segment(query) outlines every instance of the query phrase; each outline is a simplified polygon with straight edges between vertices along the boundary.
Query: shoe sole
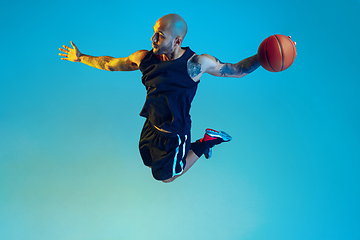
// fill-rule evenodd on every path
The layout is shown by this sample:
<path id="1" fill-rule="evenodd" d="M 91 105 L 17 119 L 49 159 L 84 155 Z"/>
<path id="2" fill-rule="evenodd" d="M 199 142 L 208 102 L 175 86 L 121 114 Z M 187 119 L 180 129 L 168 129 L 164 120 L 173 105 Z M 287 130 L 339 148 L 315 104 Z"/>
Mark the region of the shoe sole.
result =
<path id="1" fill-rule="evenodd" d="M 229 134 L 225 133 L 227 132 L 212 130 L 214 129 L 206 129 L 206 134 L 207 134 L 212 137 L 215 137 L 223 139 L 226 143 L 227 142 L 233 139 L 232 138 Z"/>
<path id="2" fill-rule="evenodd" d="M 208 152 L 206 153 L 204 153 L 204 155 L 206 159 L 210 159 L 212 156 L 212 148 L 208 149 Z"/>

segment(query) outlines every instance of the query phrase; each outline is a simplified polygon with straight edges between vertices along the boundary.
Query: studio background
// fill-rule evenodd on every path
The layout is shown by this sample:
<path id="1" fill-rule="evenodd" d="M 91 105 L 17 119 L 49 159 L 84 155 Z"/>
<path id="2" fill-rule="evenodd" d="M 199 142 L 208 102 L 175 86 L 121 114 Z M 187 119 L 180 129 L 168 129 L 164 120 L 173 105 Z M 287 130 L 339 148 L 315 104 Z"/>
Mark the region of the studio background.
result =
<path id="1" fill-rule="evenodd" d="M 330 1 L 219 1 L 111 1 L 19 1 L 3 3 L 0 12 L 1 35 L 0 82 L 0 240 L 174 240 L 227 239 L 261 240 L 265 239 L 302 240 L 307 239 L 360 240 L 360 176 L 360 111 L 359 78 L 360 52 L 359 44 L 360 0 Z M 60 60 L 58 48 L 73 41 L 83 53 L 98 56 L 125 57 L 140 49 L 151 49 L 152 28 L 158 18 L 169 13 L 179 13 L 187 22 L 189 31 L 182 46 L 189 46 L 198 54 L 207 53 L 225 62 L 234 63 L 255 54 L 262 40 L 273 34 L 290 35 L 297 44 L 298 55 L 293 65 L 282 73 L 271 73 L 261 68 L 241 79 L 221 78 L 203 75 L 191 112 L 193 122 L 192 135 L 193 140 L 201 138 L 208 127 L 226 131 L 233 136 L 233 141 L 214 148 L 213 157 L 209 160 L 202 158 L 183 176 L 169 185 L 153 180 L 149 169 L 144 166 L 138 152 L 138 140 L 144 119 L 139 116 L 146 94 L 139 72 L 106 72 L 85 65 Z"/>

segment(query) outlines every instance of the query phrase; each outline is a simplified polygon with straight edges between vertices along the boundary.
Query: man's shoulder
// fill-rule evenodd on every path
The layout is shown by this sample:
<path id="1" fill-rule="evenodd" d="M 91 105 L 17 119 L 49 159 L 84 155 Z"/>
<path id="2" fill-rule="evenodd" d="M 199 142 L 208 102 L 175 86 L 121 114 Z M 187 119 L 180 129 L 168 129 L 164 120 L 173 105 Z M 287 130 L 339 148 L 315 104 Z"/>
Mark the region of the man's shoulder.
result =
<path id="1" fill-rule="evenodd" d="M 135 56 L 139 58 L 141 58 L 141 60 L 151 51 L 148 50 L 139 50 L 133 54 L 135 55 Z"/>
<path id="2" fill-rule="evenodd" d="M 208 54 L 199 54 L 199 55 L 195 53 L 194 53 L 192 57 L 189 60 L 189 62 L 203 65 L 204 64 L 209 64 L 214 62 L 215 58 Z"/>
<path id="3" fill-rule="evenodd" d="M 129 57 L 131 61 L 136 63 L 139 67 L 142 61 L 150 51 L 146 50 L 139 50 L 130 55 L 130 57 Z"/>
<path id="4" fill-rule="evenodd" d="M 207 54 L 201 54 L 199 55 L 195 53 L 189 58 L 187 65 L 188 74 L 193 81 L 198 82 L 203 74 L 204 73 L 210 68 L 214 66 L 214 58 L 211 56 Z"/>

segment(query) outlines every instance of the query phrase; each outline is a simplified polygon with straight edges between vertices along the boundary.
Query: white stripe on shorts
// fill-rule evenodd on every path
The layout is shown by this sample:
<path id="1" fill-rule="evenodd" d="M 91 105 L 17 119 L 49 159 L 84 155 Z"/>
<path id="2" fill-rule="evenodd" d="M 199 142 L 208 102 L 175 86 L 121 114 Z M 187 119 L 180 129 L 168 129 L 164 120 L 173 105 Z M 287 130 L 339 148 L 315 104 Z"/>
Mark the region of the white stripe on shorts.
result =
<path id="1" fill-rule="evenodd" d="M 180 175 L 183 171 L 183 159 L 185 155 L 185 148 L 187 137 L 187 135 L 185 135 L 185 139 L 183 144 L 182 153 L 179 152 L 179 149 L 182 143 L 181 139 L 179 135 L 176 136 L 178 136 L 179 144 L 177 148 L 176 147 L 176 151 L 173 164 L 173 176 Z M 178 173 L 176 173 L 176 169 L 175 171 L 178 155 L 181 154 L 181 159 L 179 163 L 181 167 L 181 171 Z"/>

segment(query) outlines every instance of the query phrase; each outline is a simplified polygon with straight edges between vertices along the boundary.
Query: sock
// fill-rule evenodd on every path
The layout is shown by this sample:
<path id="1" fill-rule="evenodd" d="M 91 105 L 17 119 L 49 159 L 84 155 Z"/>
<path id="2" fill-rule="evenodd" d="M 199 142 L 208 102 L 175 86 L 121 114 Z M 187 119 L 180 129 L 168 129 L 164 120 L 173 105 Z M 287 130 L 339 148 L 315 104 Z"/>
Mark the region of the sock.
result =
<path id="1" fill-rule="evenodd" d="M 209 148 L 206 144 L 206 143 L 201 140 L 203 139 L 200 139 L 193 143 L 191 143 L 191 147 L 190 149 L 200 158 Z"/>

